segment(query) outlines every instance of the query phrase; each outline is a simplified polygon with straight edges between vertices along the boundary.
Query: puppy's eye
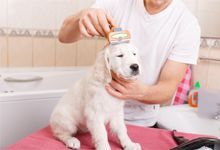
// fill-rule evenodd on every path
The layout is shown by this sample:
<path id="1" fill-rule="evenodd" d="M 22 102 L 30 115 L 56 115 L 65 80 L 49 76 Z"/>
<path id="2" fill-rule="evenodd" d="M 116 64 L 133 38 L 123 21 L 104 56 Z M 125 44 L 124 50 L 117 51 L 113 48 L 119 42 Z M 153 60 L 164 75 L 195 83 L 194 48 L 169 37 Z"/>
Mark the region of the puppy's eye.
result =
<path id="1" fill-rule="evenodd" d="M 133 53 L 134 57 L 136 54 L 137 53 Z"/>
<path id="2" fill-rule="evenodd" d="M 116 56 L 118 57 L 123 57 L 123 54 L 119 55 Z"/>

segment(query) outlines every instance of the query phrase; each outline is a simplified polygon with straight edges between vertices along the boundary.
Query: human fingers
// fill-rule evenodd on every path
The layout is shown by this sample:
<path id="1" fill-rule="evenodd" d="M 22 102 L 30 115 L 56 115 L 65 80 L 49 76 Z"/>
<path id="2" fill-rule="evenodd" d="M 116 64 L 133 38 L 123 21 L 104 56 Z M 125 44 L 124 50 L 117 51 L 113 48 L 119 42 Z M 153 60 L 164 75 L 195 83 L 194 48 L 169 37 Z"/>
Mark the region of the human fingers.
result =
<path id="1" fill-rule="evenodd" d="M 83 25 L 85 26 L 88 33 L 93 36 L 99 36 L 100 35 L 96 29 L 95 28 L 93 24 L 92 23 L 92 22 L 89 17 L 84 17 L 82 20 Z"/>
<path id="2" fill-rule="evenodd" d="M 113 80 L 110 82 L 111 87 L 118 91 L 122 93 L 126 93 L 126 88 L 124 86 L 117 82 Z"/>
<path id="3" fill-rule="evenodd" d="M 102 28 L 99 22 L 98 18 L 96 14 L 89 13 L 88 16 L 90 18 L 93 25 L 97 31 L 97 33 L 98 31 L 100 35 L 104 37 L 105 35 L 105 33 Z"/>
<path id="4" fill-rule="evenodd" d="M 106 16 L 108 23 L 112 26 L 116 27 L 117 26 L 113 18 L 107 13 Z"/>
<path id="5" fill-rule="evenodd" d="M 85 26 L 80 19 L 79 24 L 79 28 L 82 35 L 86 37 L 90 38 L 93 36 L 89 34 Z"/>
<path id="6" fill-rule="evenodd" d="M 118 91 L 117 91 L 110 86 L 108 85 L 106 85 L 105 88 L 106 90 L 110 95 L 119 99 L 126 99 L 126 98 L 123 94 Z"/>
<path id="7" fill-rule="evenodd" d="M 102 29 L 104 32 L 106 36 L 110 31 L 110 25 L 108 21 L 105 13 L 99 13 L 97 17 L 98 17 L 98 19 L 99 23 L 102 28 Z"/>

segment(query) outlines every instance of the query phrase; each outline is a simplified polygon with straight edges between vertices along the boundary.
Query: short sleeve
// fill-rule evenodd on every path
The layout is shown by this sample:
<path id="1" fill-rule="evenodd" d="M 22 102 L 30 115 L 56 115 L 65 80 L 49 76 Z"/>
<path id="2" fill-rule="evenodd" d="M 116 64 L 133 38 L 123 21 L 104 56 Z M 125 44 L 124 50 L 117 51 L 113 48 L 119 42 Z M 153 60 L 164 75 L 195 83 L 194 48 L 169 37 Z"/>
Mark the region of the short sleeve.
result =
<path id="1" fill-rule="evenodd" d="M 197 61 L 199 52 L 200 42 L 200 38 L 201 34 L 200 27 L 196 19 L 186 25 L 181 29 L 180 30 L 177 35 L 173 45 L 173 48 L 168 58 L 170 60 L 188 64 L 197 64 Z"/>

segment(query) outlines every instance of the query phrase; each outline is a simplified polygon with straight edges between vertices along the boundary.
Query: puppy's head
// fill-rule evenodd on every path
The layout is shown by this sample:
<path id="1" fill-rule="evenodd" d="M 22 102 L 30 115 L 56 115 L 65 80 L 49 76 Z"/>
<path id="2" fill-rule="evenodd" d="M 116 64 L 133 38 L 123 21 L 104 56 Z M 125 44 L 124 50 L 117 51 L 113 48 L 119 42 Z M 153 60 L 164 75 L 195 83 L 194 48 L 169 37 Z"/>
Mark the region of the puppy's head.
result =
<path id="1" fill-rule="evenodd" d="M 130 43 L 123 43 L 121 44 L 111 45 L 107 46 L 105 52 L 105 56 L 107 67 L 107 68 L 115 73 L 125 79 L 136 79 L 137 77 L 140 73 L 140 64 L 139 60 L 138 51 L 136 47 Z"/>

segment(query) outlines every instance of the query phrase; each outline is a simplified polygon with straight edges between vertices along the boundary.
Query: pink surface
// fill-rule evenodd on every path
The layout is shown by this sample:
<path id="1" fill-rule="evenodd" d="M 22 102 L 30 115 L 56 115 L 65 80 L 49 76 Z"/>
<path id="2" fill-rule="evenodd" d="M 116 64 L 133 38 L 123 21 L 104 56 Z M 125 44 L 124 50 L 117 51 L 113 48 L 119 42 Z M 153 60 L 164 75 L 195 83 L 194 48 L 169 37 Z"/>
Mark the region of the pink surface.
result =
<path id="1" fill-rule="evenodd" d="M 171 132 L 166 130 L 160 129 L 131 126 L 127 126 L 128 130 L 128 133 L 132 140 L 141 144 L 143 150 L 167 150 L 176 146 L 176 145 L 171 136 Z M 51 132 L 50 127 L 47 127 L 35 133 L 34 133 L 18 142 L 13 145 L 12 145 L 6 150 L 68 150 L 63 143 L 57 140 L 53 137 Z M 84 150 L 94 149 L 93 145 L 91 141 L 91 137 L 89 133 L 78 135 L 77 136 L 81 142 L 81 149 Z M 119 150 L 121 149 L 119 144 L 115 137 L 113 135 L 109 134 L 109 141 L 113 150 Z M 176 135 L 182 135 L 187 138 L 190 139 L 196 138 L 202 136 L 196 135 L 183 133 L 179 133 Z"/>

